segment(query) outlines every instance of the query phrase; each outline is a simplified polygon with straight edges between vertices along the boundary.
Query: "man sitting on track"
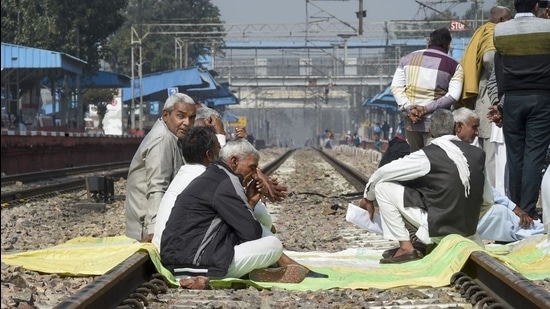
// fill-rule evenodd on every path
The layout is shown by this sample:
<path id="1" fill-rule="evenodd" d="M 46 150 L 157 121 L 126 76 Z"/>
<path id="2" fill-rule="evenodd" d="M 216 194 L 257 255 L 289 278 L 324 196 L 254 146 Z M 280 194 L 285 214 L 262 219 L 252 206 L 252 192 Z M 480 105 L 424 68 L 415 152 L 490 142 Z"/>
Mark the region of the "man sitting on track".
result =
<path id="1" fill-rule="evenodd" d="M 529 236 L 544 234 L 544 228 L 540 220 L 534 220 L 524 211 L 504 195 L 492 187 L 493 195 L 493 204 L 481 218 L 478 223 L 478 232 L 483 239 L 493 240 L 501 242 L 511 242 L 519 240 Z M 480 123 L 480 119 L 476 112 L 465 107 L 454 110 L 453 115 L 455 122 L 455 133 L 460 140 L 473 144 L 475 138 L 479 133 L 478 128 Z"/>
<path id="2" fill-rule="evenodd" d="M 393 251 L 391 256 L 384 257 L 379 263 L 400 263 L 423 258 L 421 254 L 414 247 L 404 222 L 409 223 L 417 229 L 416 236 L 423 244 L 437 243 L 441 238 L 450 234 L 458 234 L 469 238 L 482 245 L 481 240 L 476 230 L 481 209 L 489 206 L 492 201 L 492 192 L 489 184 L 485 184 L 484 164 L 485 159 L 483 150 L 459 140 L 454 134 L 454 121 L 451 111 L 444 109 L 439 109 L 432 114 L 431 134 L 434 138 L 431 144 L 400 159 L 391 162 L 378 169 L 371 177 L 365 188 L 364 198 L 360 202 L 360 206 L 370 212 L 371 220 L 374 214 L 374 201 L 377 201 L 382 219 L 382 227 L 385 238 L 399 241 L 399 248 Z"/>
<path id="3" fill-rule="evenodd" d="M 266 198 L 273 202 L 279 202 L 285 199 L 288 194 L 288 191 L 285 185 L 279 183 L 277 179 L 269 177 L 262 172 L 259 168 L 257 173 L 264 185 L 263 197 L 258 203 L 257 207 L 255 207 L 255 215 L 257 220 L 273 232 L 276 230 L 271 221 L 271 216 L 268 212 L 264 202 L 265 202 Z M 215 110 L 202 103 L 198 105 L 195 126 L 210 126 L 214 128 L 221 147 L 222 147 L 226 144 L 225 129 L 219 113 Z M 247 139 L 248 135 L 245 127 L 236 127 L 235 138 L 240 138 Z M 182 191 L 184 187 L 181 187 L 176 196 Z M 160 234 L 158 241 L 160 247 Z M 172 201 L 172 205 L 175 199 L 175 195 Z M 164 229 L 165 220 L 162 227 Z"/>
<path id="4" fill-rule="evenodd" d="M 221 148 L 218 134 L 216 134 L 217 139 L 213 138 L 212 134 L 216 130 L 211 126 L 202 124 L 189 130 L 185 137 L 181 141 L 182 147 L 182 151 L 186 164 L 182 166 L 166 191 L 160 204 L 155 225 L 154 234 L 152 242 L 158 247 L 160 251 L 162 233 L 165 229 L 166 223 L 171 212 L 177 197 L 188 185 L 191 181 L 204 172 L 209 164 L 218 159 L 219 152 Z M 272 221 L 271 216 L 263 202 L 259 201 L 254 210 L 255 219 L 268 229 L 272 229 Z"/>
<path id="5" fill-rule="evenodd" d="M 237 139 L 227 143 L 220 152 L 221 161 L 217 161 L 209 165 L 204 173 L 194 179 L 177 197 L 161 237 L 160 253 L 163 264 L 179 279 L 182 286 L 190 288 L 204 288 L 209 278 L 239 278 L 248 274 L 253 281 L 301 282 L 311 271 L 297 263 L 284 254 L 281 242 L 264 226 L 257 221 L 254 212 L 262 195 L 263 183 L 257 175 L 259 153 L 246 139 Z M 267 268 L 275 263 L 279 264 L 280 268 Z"/>
<path id="6" fill-rule="evenodd" d="M 209 164 L 218 158 L 219 152 L 221 148 L 219 141 L 212 126 L 197 126 L 190 129 L 182 140 L 182 151 L 186 164 L 181 167 L 175 177 L 170 184 L 163 197 L 160 205 L 157 214 L 152 242 L 160 249 L 161 241 L 161 237 L 177 197 L 188 185 L 191 181 L 204 172 Z"/>
<path id="7" fill-rule="evenodd" d="M 127 181 L 125 209 L 126 224 L 125 233 L 128 237 L 145 242 L 150 242 L 153 236 L 156 214 L 165 191 L 183 163 L 179 141 L 194 124 L 196 113 L 196 104 L 192 98 L 182 93 L 177 93 L 169 96 L 164 105 L 161 118 L 157 120 L 151 130 L 144 138 L 134 156 L 130 165 Z"/>
<path id="8" fill-rule="evenodd" d="M 513 242 L 530 236 L 544 234 L 543 224 L 538 221 L 534 221 L 523 211 L 510 200 L 494 188 L 492 188 L 494 197 L 494 204 L 483 214 L 478 223 L 477 231 L 482 239 L 491 240 L 501 242 Z M 452 113 L 455 121 L 455 132 L 458 138 L 466 142 L 472 143 L 477 135 L 477 128 L 479 124 L 479 117 L 474 111 L 467 108 L 459 108 Z M 380 167 L 392 161 L 409 154 L 408 145 L 405 141 L 400 141 L 400 144 L 390 143 L 388 149 L 380 162 Z M 413 242 L 413 246 L 418 250 L 425 252 L 426 248 L 422 244 Z M 387 255 L 394 250 L 389 250 L 382 255 Z"/>

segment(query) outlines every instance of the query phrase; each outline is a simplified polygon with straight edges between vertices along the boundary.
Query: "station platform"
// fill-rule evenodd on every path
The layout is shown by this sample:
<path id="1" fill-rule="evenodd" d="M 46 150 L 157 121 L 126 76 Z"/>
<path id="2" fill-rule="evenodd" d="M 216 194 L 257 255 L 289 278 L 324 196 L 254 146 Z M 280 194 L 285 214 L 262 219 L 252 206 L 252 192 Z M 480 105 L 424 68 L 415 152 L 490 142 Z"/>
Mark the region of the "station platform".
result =
<path id="1" fill-rule="evenodd" d="M 143 139 L 143 135 L 107 135 L 96 133 L 88 133 L 53 131 L 22 131 L 1 129 L 1 174 L 9 175 L 80 166 L 115 162 L 130 161 Z"/>

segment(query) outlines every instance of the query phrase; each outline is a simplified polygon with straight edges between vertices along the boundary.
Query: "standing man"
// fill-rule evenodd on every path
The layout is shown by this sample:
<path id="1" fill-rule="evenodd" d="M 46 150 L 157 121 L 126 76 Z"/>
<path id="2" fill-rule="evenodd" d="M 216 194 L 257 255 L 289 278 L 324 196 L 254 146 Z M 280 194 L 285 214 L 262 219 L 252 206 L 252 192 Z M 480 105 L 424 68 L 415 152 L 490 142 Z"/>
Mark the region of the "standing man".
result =
<path id="1" fill-rule="evenodd" d="M 507 159 L 509 170 L 509 182 L 510 198 L 534 219 L 538 219 L 536 208 L 542 178 L 542 174 L 546 152 L 550 144 L 550 127 L 549 123 L 550 115 L 550 20 L 537 17 L 539 9 L 539 0 L 515 0 L 514 5 L 517 12 L 514 19 L 496 25 L 494 32 L 494 43 L 496 48 L 495 61 L 495 69 L 498 87 L 504 95 L 503 112 L 503 130 L 506 146 Z"/>
<path id="2" fill-rule="evenodd" d="M 490 11 L 490 20 L 482 26 L 476 30 L 467 46 L 461 61 L 461 65 L 464 72 L 464 85 L 461 100 L 455 104 L 455 109 L 462 107 L 466 107 L 476 112 L 480 117 L 479 135 L 478 138 L 479 145 L 486 153 L 486 161 L 487 175 L 492 187 L 496 186 L 495 177 L 495 143 L 490 142 L 493 130 L 501 130 L 497 126 L 489 121 L 485 116 L 489 111 L 491 104 L 488 93 L 487 84 L 494 67 L 494 60 L 495 48 L 493 42 L 493 35 L 496 24 L 502 22 L 509 20 L 511 17 L 510 9 L 502 6 L 495 6 Z"/>
<path id="3" fill-rule="evenodd" d="M 196 106 L 193 98 L 181 93 L 176 93 L 167 98 L 163 108 L 162 117 L 156 121 L 150 132 L 145 136 L 131 162 L 127 179 L 125 210 L 126 222 L 126 236 L 141 241 L 150 242 L 153 235 L 156 216 L 161 200 L 169 185 L 181 166 L 184 164 L 181 147 L 179 140 L 184 137 L 188 129 L 193 127 L 196 115 Z"/>
<path id="4" fill-rule="evenodd" d="M 384 120 L 382 127 L 383 137 L 384 140 L 389 141 L 390 137 L 390 127 L 386 120 L 385 122 Z"/>
<path id="5" fill-rule="evenodd" d="M 395 72 L 391 86 L 392 92 L 401 111 L 406 114 L 406 136 L 411 148 L 411 153 L 425 146 L 431 137 L 429 133 L 431 118 L 431 113 L 438 109 L 448 109 L 460 99 L 463 83 L 463 71 L 461 65 L 448 54 L 451 42 L 451 34 L 447 28 L 441 28 L 431 32 L 427 49 L 415 51 L 402 58 Z"/>

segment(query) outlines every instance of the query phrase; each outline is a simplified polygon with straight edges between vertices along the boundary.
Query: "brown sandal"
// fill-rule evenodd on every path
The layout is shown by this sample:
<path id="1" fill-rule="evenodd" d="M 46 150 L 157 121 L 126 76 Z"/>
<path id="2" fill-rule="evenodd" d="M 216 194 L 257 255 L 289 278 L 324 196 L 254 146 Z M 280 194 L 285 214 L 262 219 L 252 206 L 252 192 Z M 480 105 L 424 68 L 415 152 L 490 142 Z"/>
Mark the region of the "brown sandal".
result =
<path id="1" fill-rule="evenodd" d="M 307 274 L 309 270 L 303 266 L 295 264 L 292 264 L 285 267 L 270 268 L 256 269 L 249 273 L 249 279 L 258 282 L 267 282 L 290 283 L 299 283 L 303 281 Z"/>

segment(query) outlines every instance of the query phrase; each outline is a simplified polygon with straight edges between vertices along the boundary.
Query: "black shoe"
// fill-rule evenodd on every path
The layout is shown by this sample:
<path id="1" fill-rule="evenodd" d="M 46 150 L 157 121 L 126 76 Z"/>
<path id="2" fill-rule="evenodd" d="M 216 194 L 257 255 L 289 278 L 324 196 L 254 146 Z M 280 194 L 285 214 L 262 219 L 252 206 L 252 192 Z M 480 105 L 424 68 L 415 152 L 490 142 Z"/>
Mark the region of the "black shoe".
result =
<path id="1" fill-rule="evenodd" d="M 329 278 L 329 276 L 325 274 L 320 273 L 310 270 L 309 271 L 305 277 L 308 278 Z"/>
<path id="2" fill-rule="evenodd" d="M 402 263 L 421 259 L 422 258 L 421 254 L 419 254 L 417 250 L 413 250 L 413 251 L 397 256 L 398 257 L 393 256 L 386 258 L 384 258 L 380 260 L 380 264 L 385 264 Z"/>
<path id="3" fill-rule="evenodd" d="M 414 241 L 416 242 L 413 242 L 413 247 L 423 256 L 427 255 L 431 250 L 428 250 L 428 246 L 418 241 Z M 400 247 L 398 247 L 386 250 L 382 253 L 382 258 L 387 258 L 392 257 L 399 248 Z"/>
<path id="4" fill-rule="evenodd" d="M 394 248 L 383 251 L 382 256 L 384 258 L 388 258 L 394 255 L 395 253 L 399 248 L 400 247 L 395 247 L 397 248 Z"/>

